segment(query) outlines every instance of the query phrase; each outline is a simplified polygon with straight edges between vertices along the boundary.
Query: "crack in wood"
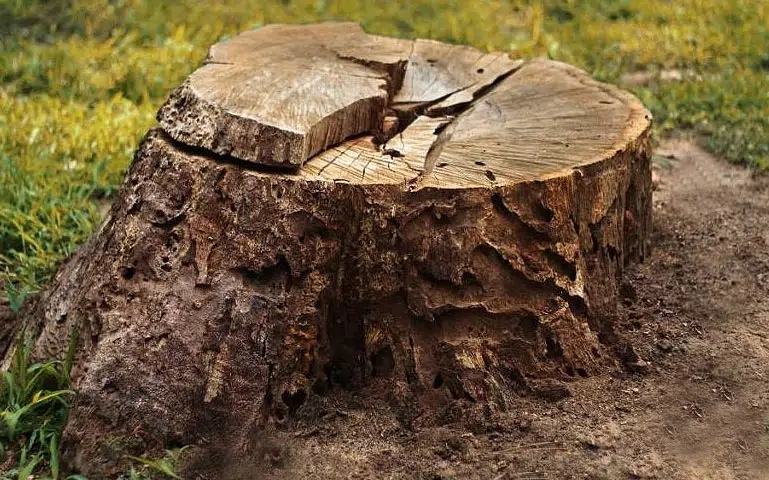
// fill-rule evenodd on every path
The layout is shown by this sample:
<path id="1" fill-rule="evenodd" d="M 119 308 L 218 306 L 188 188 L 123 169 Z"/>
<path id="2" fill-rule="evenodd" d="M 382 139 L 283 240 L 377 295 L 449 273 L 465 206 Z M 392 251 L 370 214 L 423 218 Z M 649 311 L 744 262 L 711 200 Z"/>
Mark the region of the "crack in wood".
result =
<path id="1" fill-rule="evenodd" d="M 135 424 L 177 439 L 211 438 L 211 443 L 254 452 L 263 427 L 295 426 L 288 414 L 312 415 L 326 402 L 314 394 L 329 395 L 330 403 L 359 396 L 339 391 L 341 386 L 383 398 L 405 424 L 417 427 L 464 411 L 470 402 L 487 412 L 510 407 L 519 393 L 558 397 L 569 393 L 558 381 L 612 369 L 615 359 L 610 351 L 622 257 L 635 248 L 643 253 L 650 226 L 649 125 L 637 100 L 617 94 L 617 103 L 584 74 L 559 62 L 530 61 L 511 74 L 509 58 L 429 41 L 394 41 L 397 52 L 372 47 L 389 42 L 353 32 L 350 26 L 269 26 L 216 49 L 215 62 L 200 71 L 216 72 L 240 88 L 232 98 L 258 100 L 261 66 L 270 70 L 281 103 L 274 124 L 288 111 L 312 124 L 360 99 L 355 94 L 328 109 L 314 102 L 350 92 L 329 79 L 345 78 L 376 100 L 339 131 L 282 132 L 267 146 L 255 140 L 280 130 L 274 125 L 248 123 L 264 111 L 248 110 L 252 117 L 236 119 L 221 104 L 210 110 L 202 99 L 186 96 L 164 110 L 163 130 L 153 129 L 143 141 L 107 223 L 55 276 L 30 315 L 30 326 L 41 326 L 34 355 L 62 353 L 72 326 L 94 324 L 76 369 L 78 389 L 90 403 L 75 402 L 65 435 L 72 454 L 101 467 L 109 462 L 100 439 L 128 434 Z M 275 148 L 267 160 L 305 152 L 304 140 L 316 146 L 335 141 L 364 124 L 367 131 L 380 126 L 387 146 L 374 149 L 370 138 L 358 136 L 323 151 L 297 169 L 276 168 L 238 155 Z M 313 44 L 328 34 L 341 55 L 369 57 L 385 66 L 409 57 L 398 92 L 367 67 L 340 59 Z M 329 60 L 329 78 L 304 79 L 305 49 L 319 58 L 310 71 L 318 76 L 322 62 Z M 419 192 L 404 192 L 406 181 L 418 177 Z M 280 44 L 298 35 L 304 39 L 286 51 Z M 185 138 L 167 130 L 187 121 Z M 171 221 L 179 240 L 160 224 Z M 252 61 L 249 72 L 230 70 Z M 261 46 L 275 47 L 266 61 Z M 429 116 L 430 108 L 453 117 Z M 226 295 L 234 295 L 234 303 L 222 305 Z M 319 32 L 313 41 L 304 29 Z"/>

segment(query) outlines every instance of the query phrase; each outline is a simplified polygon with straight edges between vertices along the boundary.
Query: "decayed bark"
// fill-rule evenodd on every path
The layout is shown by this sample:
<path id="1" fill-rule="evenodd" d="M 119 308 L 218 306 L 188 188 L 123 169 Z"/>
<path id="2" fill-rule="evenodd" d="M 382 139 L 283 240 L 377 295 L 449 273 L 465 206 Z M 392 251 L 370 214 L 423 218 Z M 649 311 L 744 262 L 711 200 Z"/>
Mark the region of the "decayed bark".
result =
<path id="1" fill-rule="evenodd" d="M 340 389 L 361 388 L 388 401 L 407 418 L 413 405 L 426 413 L 420 421 L 438 421 L 448 404 L 481 404 L 508 409 L 517 395 L 538 390 L 542 380 L 586 376 L 613 367 L 612 345 L 606 345 L 623 264 L 644 258 L 650 221 L 649 116 L 636 99 L 563 64 L 542 61 L 519 64 L 503 56 L 423 41 L 394 41 L 354 32 L 358 43 L 338 34 L 338 25 L 306 27 L 269 27 L 211 51 L 218 63 L 206 65 L 176 93 L 160 113 L 160 126 L 145 137 L 107 220 L 82 249 L 58 272 L 28 320 L 39 327 L 36 354 L 55 357 L 64 351 L 72 328 L 80 329 L 80 355 L 75 373 L 80 394 L 65 434 L 69 460 L 89 474 L 104 474 L 126 452 L 135 454 L 165 446 L 219 442 L 246 452 L 264 425 L 284 421 L 317 398 Z M 377 72 L 375 92 L 356 93 L 373 100 L 363 121 L 342 122 L 341 134 L 313 140 L 313 126 L 292 140 L 253 124 L 270 116 L 254 104 L 250 115 L 200 125 L 200 104 L 186 96 L 212 66 L 253 61 L 265 69 L 264 55 L 299 51 L 292 42 L 313 40 L 347 67 Z M 276 75 L 291 79 L 286 98 L 304 78 L 275 62 Z M 278 158 L 302 167 L 291 172 L 262 167 Z M 273 154 L 275 137 L 301 154 Z M 255 36 L 266 51 L 247 50 Z M 348 115 L 344 106 L 328 115 Z"/>

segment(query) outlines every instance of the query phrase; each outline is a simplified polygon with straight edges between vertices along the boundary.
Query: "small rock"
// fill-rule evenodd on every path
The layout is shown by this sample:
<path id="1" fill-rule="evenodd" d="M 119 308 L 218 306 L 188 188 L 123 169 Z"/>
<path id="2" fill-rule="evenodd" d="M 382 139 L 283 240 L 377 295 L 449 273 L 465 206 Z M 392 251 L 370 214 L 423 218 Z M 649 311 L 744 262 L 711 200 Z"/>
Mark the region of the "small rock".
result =
<path id="1" fill-rule="evenodd" d="M 656 343 L 656 347 L 663 352 L 668 352 L 672 351 L 674 347 L 672 343 L 669 341 L 665 339 L 661 339 Z"/>
<path id="2" fill-rule="evenodd" d="M 626 344 L 624 345 L 618 346 L 618 353 L 623 362 L 624 367 L 629 371 L 633 373 L 640 373 L 645 374 L 649 372 L 651 368 L 651 364 L 640 357 L 635 350 L 632 345 Z"/>
<path id="3" fill-rule="evenodd" d="M 657 172 L 653 170 L 651 174 L 652 188 L 653 190 L 657 190 L 661 184 L 661 180 L 660 176 Z"/>
<path id="4" fill-rule="evenodd" d="M 645 374 L 649 372 L 651 367 L 650 363 L 640 358 L 636 360 L 628 362 L 625 365 L 630 372 L 637 373 Z"/>

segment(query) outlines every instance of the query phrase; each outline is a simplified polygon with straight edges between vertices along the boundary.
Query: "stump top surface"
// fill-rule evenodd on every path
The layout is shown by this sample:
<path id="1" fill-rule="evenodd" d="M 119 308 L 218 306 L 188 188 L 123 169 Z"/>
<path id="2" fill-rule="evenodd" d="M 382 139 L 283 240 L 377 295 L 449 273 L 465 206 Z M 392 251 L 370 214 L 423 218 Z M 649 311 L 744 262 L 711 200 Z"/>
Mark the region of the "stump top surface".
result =
<path id="1" fill-rule="evenodd" d="M 160 125 L 174 140 L 258 165 L 287 167 L 291 170 L 255 174 L 283 175 L 319 180 L 365 184 L 401 184 L 410 189 L 428 187 L 451 188 L 484 187 L 563 175 L 578 167 L 606 160 L 627 147 L 651 125 L 651 115 L 634 96 L 615 87 L 595 81 L 575 67 L 549 60 L 519 61 L 503 53 L 485 53 L 473 48 L 425 40 L 406 40 L 368 35 L 355 23 L 326 23 L 311 25 L 273 25 L 241 34 L 233 39 L 213 46 L 205 63 L 176 90 L 158 114 Z"/>

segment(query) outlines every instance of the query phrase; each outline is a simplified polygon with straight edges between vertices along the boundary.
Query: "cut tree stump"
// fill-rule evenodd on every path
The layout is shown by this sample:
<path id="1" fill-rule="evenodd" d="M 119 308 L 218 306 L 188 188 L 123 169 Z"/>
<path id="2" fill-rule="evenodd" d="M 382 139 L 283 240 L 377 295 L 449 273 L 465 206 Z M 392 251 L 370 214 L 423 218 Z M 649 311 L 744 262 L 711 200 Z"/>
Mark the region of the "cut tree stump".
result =
<path id="1" fill-rule="evenodd" d="M 332 23 L 302 26 L 275 25 L 248 32 L 212 48 L 205 65 L 193 73 L 158 112 L 159 125 L 145 137 L 108 216 L 89 241 L 59 271 L 27 317 L 27 331 L 37 331 L 36 356 L 63 356 L 72 330 L 80 331 L 80 352 L 75 372 L 79 394 L 65 433 L 66 461 L 93 476 L 110 472 L 125 453 L 141 455 L 171 446 L 198 445 L 201 449 L 226 448 L 236 461 L 266 429 L 285 425 L 338 393 L 353 390 L 388 403 L 405 423 L 443 423 L 459 409 L 482 405 L 488 411 L 509 409 L 520 394 L 568 394 L 561 381 L 616 369 L 612 325 L 623 266 L 645 256 L 650 225 L 650 115 L 635 97 L 561 62 L 513 60 L 507 55 L 426 40 L 401 40 L 367 35 L 357 25 Z"/>

